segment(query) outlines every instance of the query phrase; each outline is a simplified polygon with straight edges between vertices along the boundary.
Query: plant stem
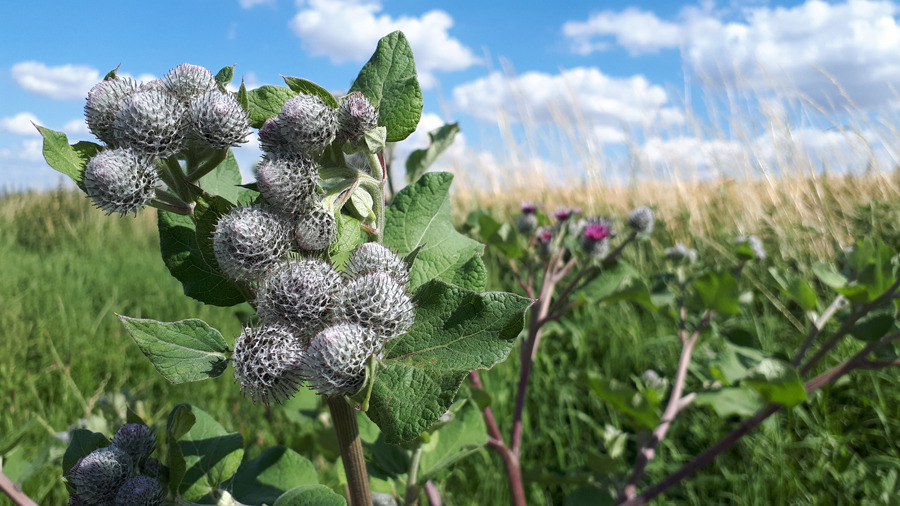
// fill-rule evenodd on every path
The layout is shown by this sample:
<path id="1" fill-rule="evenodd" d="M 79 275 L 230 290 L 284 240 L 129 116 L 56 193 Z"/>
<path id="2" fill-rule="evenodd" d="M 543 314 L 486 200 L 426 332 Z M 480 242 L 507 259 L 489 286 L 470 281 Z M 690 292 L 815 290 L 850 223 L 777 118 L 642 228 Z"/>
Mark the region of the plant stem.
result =
<path id="1" fill-rule="evenodd" d="M 350 506 L 372 506 L 372 501 L 364 455 L 356 419 L 356 413 L 343 397 L 327 397 L 327 399 L 339 445 L 348 484 Z"/>
<path id="2" fill-rule="evenodd" d="M 404 496 L 404 502 L 405 506 L 414 506 L 418 504 L 419 497 L 418 474 L 420 461 L 423 451 L 423 447 L 420 441 L 413 454 L 411 461 L 410 468 L 408 473 L 406 490 Z"/>
<path id="3" fill-rule="evenodd" d="M 0 471 L 0 491 L 7 495 L 16 506 L 37 506 L 37 504 L 25 494 L 16 488 L 13 482 Z"/>
<path id="4" fill-rule="evenodd" d="M 439 491 L 437 487 L 432 480 L 428 480 L 425 485 L 426 494 L 429 500 L 431 506 L 442 506 L 442 503 Z"/>
<path id="5" fill-rule="evenodd" d="M 792 365 L 796 367 L 800 365 L 807 352 L 814 342 L 816 337 L 820 334 L 825 325 L 831 318 L 837 310 L 843 306 L 847 299 L 842 295 L 838 295 L 821 315 L 813 322 L 808 334 L 796 356 L 792 361 Z"/>

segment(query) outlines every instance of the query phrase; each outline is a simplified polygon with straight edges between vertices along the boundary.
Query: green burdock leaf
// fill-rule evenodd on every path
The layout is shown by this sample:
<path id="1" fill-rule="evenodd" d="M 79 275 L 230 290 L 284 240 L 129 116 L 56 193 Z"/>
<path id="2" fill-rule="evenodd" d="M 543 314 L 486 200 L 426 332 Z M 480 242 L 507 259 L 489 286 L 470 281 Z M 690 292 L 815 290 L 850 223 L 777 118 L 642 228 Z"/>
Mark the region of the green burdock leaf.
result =
<path id="1" fill-rule="evenodd" d="M 758 393 L 750 388 L 728 387 L 715 391 L 701 392 L 697 393 L 694 403 L 696 405 L 711 407 L 719 417 L 725 417 L 734 415 L 742 417 L 748 417 L 753 415 L 763 405 Z"/>
<path id="2" fill-rule="evenodd" d="M 248 95 L 250 123 L 253 128 L 260 128 L 266 119 L 279 114 L 284 103 L 288 100 L 294 97 L 297 93 L 288 88 L 268 85 L 248 91 Z"/>
<path id="3" fill-rule="evenodd" d="M 250 204 L 259 193 L 242 186 L 242 178 L 239 166 L 232 151 L 229 150 L 224 160 L 211 171 L 199 179 L 197 183 L 200 188 L 209 194 L 224 198 L 232 204 Z"/>
<path id="4" fill-rule="evenodd" d="M 229 433 L 205 411 L 193 406 L 186 406 L 195 417 L 195 422 L 186 433 L 176 439 L 184 459 L 186 468 L 184 477 L 178 490 L 183 499 L 190 501 L 196 501 L 213 491 L 235 474 L 243 458 L 243 437 L 238 433 Z"/>
<path id="5" fill-rule="evenodd" d="M 348 260 L 352 252 L 360 242 L 362 234 L 359 220 L 351 216 L 344 214 L 338 214 L 337 218 L 338 234 L 336 242 L 330 247 L 329 254 L 335 267 L 342 267 Z"/>
<path id="6" fill-rule="evenodd" d="M 325 485 L 304 485 L 290 490 L 286 492 L 276 500 L 273 506 L 346 506 L 346 500 Z"/>
<path id="7" fill-rule="evenodd" d="M 175 322 L 160 322 L 155 320 L 133 318 L 117 315 L 139 348 L 151 362 L 160 374 L 173 383 L 191 382 L 220 376 L 226 368 L 229 354 L 228 346 L 220 332 L 199 319 L 188 319 Z"/>
<path id="8" fill-rule="evenodd" d="M 166 446 L 166 465 L 168 469 L 168 489 L 172 495 L 177 495 L 186 472 L 186 463 L 181 446 L 172 442 L 176 441 L 186 434 L 196 422 L 196 417 L 188 404 L 181 404 L 172 409 L 167 421 L 166 441 L 170 442 Z"/>
<path id="9" fill-rule="evenodd" d="M 418 288 L 415 293 L 416 321 L 408 333 L 385 345 L 384 369 L 379 370 L 373 388 L 368 415 L 382 430 L 388 443 L 398 443 L 415 438 L 437 420 L 451 405 L 461 383 L 470 370 L 490 368 L 506 358 L 524 324 L 524 314 L 533 301 L 510 293 L 494 292 L 480 294 L 437 280 L 432 280 Z"/>
<path id="10" fill-rule="evenodd" d="M 248 92 L 245 85 L 243 78 L 242 77 L 241 85 L 238 91 L 236 96 L 239 102 L 244 110 L 249 113 L 250 107 Z"/>
<path id="11" fill-rule="evenodd" d="M 437 278 L 453 283 L 461 281 L 456 273 L 474 258 L 481 255 L 484 248 L 482 244 L 459 233 L 453 228 L 449 190 L 454 175 L 446 173 L 427 173 L 414 184 L 406 187 L 396 195 L 391 205 L 386 211 L 386 223 L 383 243 L 403 257 L 409 254 L 418 246 L 422 246 L 411 269 L 410 289 L 416 288 L 431 279 Z M 473 277 L 465 288 L 476 289 L 484 286 L 485 279 Z M 480 268 L 476 265 L 470 265 L 463 269 L 471 275 Z"/>
<path id="12" fill-rule="evenodd" d="M 425 149 L 414 150 L 408 157 L 406 161 L 406 177 L 408 183 L 412 183 L 418 180 L 434 162 L 438 157 L 442 153 L 452 144 L 456 134 L 460 131 L 458 123 L 446 124 L 428 133 L 430 140 L 429 146 Z"/>
<path id="13" fill-rule="evenodd" d="M 434 478 L 443 470 L 449 467 L 459 460 L 477 451 L 487 443 L 487 435 L 484 418 L 478 406 L 473 400 L 467 400 L 462 405 L 453 415 L 453 419 L 431 435 L 428 443 L 424 445 L 420 463 L 419 483 L 423 484 L 430 479 Z"/>
<path id="14" fill-rule="evenodd" d="M 288 87 L 293 91 L 299 93 L 303 93 L 307 95 L 319 96 L 329 106 L 336 109 L 339 105 L 336 99 L 329 91 L 315 83 L 305 79 L 294 77 L 288 77 L 282 76 Z"/>
<path id="15" fill-rule="evenodd" d="M 736 315 L 739 311 L 739 292 L 737 282 L 733 276 L 727 271 L 708 272 L 695 281 L 694 287 L 700 299 L 694 303 L 723 315 Z"/>
<path id="16" fill-rule="evenodd" d="M 398 30 L 380 39 L 376 51 L 364 66 L 348 92 L 361 91 L 378 111 L 378 124 L 387 128 L 387 142 L 397 142 L 403 140 L 415 131 L 421 116 L 423 105 L 422 91 L 417 78 L 414 56 L 405 35 Z"/>
<path id="17" fill-rule="evenodd" d="M 659 413 L 656 405 L 651 404 L 646 396 L 642 395 L 634 388 L 611 379 L 605 378 L 593 371 L 589 371 L 586 377 L 588 385 L 594 393 L 619 413 L 629 418 L 640 428 L 653 429 L 659 422 Z"/>
<path id="18" fill-rule="evenodd" d="M 807 395 L 804 385 L 795 369 L 789 363 L 776 359 L 768 358 L 763 360 L 743 378 L 742 383 L 758 391 L 767 402 L 777 403 L 789 408 L 807 400 Z"/>
<path id="19" fill-rule="evenodd" d="M 92 142 L 82 141 L 70 146 L 65 133 L 52 130 L 41 126 L 34 125 L 43 137 L 42 155 L 50 167 L 70 177 L 80 189 L 85 190 L 83 182 L 83 173 L 87 164 L 92 157 L 102 150 L 101 146 Z"/>
<path id="20" fill-rule="evenodd" d="M 832 288 L 842 288 L 848 286 L 848 279 L 843 275 L 834 270 L 832 265 L 822 262 L 818 262 L 811 267 L 813 272 L 822 283 Z"/>
<path id="21" fill-rule="evenodd" d="M 69 445 L 63 456 L 62 463 L 62 476 L 68 476 L 69 472 L 82 457 L 86 456 L 95 450 L 99 448 L 107 446 L 109 443 L 108 439 L 102 434 L 85 429 L 75 429 L 70 432 L 70 440 Z"/>
<path id="22" fill-rule="evenodd" d="M 770 274 L 777 283 L 782 293 L 788 297 L 801 307 L 805 311 L 809 311 L 816 308 L 818 300 L 815 292 L 806 281 L 796 275 L 788 273 L 782 273 L 773 267 L 769 269 Z"/>
<path id="23" fill-rule="evenodd" d="M 236 500 L 243 504 L 272 504 L 285 492 L 298 486 L 318 484 L 318 476 L 314 465 L 309 460 L 290 449 L 283 446 L 276 446 L 267 449 L 256 459 L 242 463 L 233 478 L 232 495 Z"/>
<path id="24" fill-rule="evenodd" d="M 215 79 L 217 83 L 221 89 L 225 89 L 225 86 L 232 82 L 234 77 L 234 73 L 235 65 L 223 67 L 216 75 Z"/>
<path id="25" fill-rule="evenodd" d="M 481 256 L 473 256 L 465 263 L 459 266 L 452 275 L 446 280 L 451 283 L 472 291 L 482 292 L 486 289 L 487 273 L 487 269 Z"/>
<path id="26" fill-rule="evenodd" d="M 184 294 L 205 303 L 218 306 L 232 306 L 245 301 L 244 297 L 233 283 L 224 276 L 216 263 L 206 258 L 201 247 L 202 241 L 198 241 L 198 233 L 203 233 L 204 241 L 210 241 L 209 228 L 205 226 L 199 228 L 190 217 L 159 210 L 157 214 L 160 239 L 160 247 L 163 260 L 172 275 L 183 284 Z M 198 222 L 203 223 L 204 212 L 198 216 Z"/>
<path id="27" fill-rule="evenodd" d="M 850 332 L 853 337 L 862 341 L 869 342 L 877 341 L 894 329 L 894 325 L 897 320 L 897 312 L 896 308 L 892 302 L 887 302 L 875 308 L 860 318 L 854 325 Z"/>

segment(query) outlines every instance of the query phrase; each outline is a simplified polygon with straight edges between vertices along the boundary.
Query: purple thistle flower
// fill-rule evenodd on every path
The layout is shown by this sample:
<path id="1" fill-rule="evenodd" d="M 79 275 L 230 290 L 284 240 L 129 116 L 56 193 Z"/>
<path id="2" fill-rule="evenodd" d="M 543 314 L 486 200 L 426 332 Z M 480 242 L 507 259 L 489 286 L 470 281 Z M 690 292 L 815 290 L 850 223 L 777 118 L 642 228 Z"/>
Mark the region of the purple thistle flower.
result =
<path id="1" fill-rule="evenodd" d="M 584 228 L 583 233 L 584 238 L 594 241 L 601 241 L 611 235 L 610 227 L 605 222 L 591 222 Z"/>
<path id="2" fill-rule="evenodd" d="M 522 202 L 521 206 L 521 210 L 522 214 L 531 215 L 535 214 L 538 208 L 538 204 L 533 202 Z"/>

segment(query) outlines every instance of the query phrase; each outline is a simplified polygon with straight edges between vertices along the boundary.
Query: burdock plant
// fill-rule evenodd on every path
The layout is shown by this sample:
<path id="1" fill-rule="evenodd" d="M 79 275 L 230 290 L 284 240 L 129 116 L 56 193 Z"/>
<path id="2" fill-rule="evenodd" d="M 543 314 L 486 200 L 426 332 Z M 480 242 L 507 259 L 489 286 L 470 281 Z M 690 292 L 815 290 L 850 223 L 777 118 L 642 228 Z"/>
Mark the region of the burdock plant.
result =
<path id="1" fill-rule="evenodd" d="M 404 478 L 406 502 L 414 503 L 434 472 L 466 454 L 463 448 L 424 447 L 437 422 L 450 420 L 470 401 L 456 398 L 459 387 L 470 370 L 488 368 L 505 359 L 521 329 L 529 299 L 506 293 L 484 293 L 486 276 L 481 244 L 454 231 L 449 213 L 450 174 L 429 173 L 393 196 L 392 206 L 386 208 L 384 143 L 401 141 L 415 130 L 423 104 L 411 50 L 401 32 L 383 38 L 347 94 L 337 96 L 308 80 L 286 77 L 287 87 L 266 86 L 253 90 L 226 91 L 234 73 L 230 66 L 215 74 L 198 65 L 178 64 L 163 80 L 142 86 L 112 71 L 91 90 L 85 110 L 88 126 L 103 144 L 81 142 L 70 146 L 64 134 L 39 127 L 48 164 L 69 176 L 106 213 L 133 214 L 145 206 L 156 207 L 163 261 L 189 297 L 220 307 L 248 302 L 257 312 L 230 347 L 219 331 L 197 319 L 167 322 L 119 316 L 137 345 L 164 377 L 175 383 L 215 378 L 233 364 L 233 377 L 250 402 L 281 403 L 308 386 L 327 400 L 346 472 L 348 497 L 354 506 L 372 503 L 355 413 L 362 410 L 379 427 L 386 443 L 406 443 L 413 455 Z M 293 481 L 259 490 L 252 461 L 227 482 L 242 460 L 243 444 L 196 407 L 184 404 L 173 409 L 166 427 L 167 448 L 163 464 L 146 457 L 150 439 L 95 450 L 69 473 L 74 502 L 130 504 L 208 500 L 223 504 L 341 503 L 341 495 L 322 485 Z M 255 184 L 244 185 L 230 148 L 245 142 L 252 128 L 258 128 L 263 157 Z M 83 453 L 102 446 L 101 438 L 85 436 L 76 445 Z M 104 470 L 97 482 L 87 465 Z M 421 473 L 420 461 L 439 462 Z"/>

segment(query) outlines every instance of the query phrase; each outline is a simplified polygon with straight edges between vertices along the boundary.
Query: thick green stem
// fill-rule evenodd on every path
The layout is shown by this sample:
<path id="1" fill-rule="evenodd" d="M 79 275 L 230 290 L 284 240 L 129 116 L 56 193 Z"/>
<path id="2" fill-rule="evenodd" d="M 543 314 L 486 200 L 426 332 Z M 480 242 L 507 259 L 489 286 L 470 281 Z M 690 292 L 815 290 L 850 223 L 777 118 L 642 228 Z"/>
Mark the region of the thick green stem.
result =
<path id="1" fill-rule="evenodd" d="M 195 182 L 213 170 L 222 162 L 227 158 L 228 148 L 213 150 L 212 153 L 203 163 L 196 167 L 190 166 L 188 171 L 187 180 Z"/>
<path id="2" fill-rule="evenodd" d="M 356 418 L 356 412 L 346 401 L 343 397 L 328 397 L 327 399 L 336 432 L 348 485 L 350 506 L 372 506 L 372 499 L 364 456 Z"/>
<path id="3" fill-rule="evenodd" d="M 170 190 L 174 193 L 182 200 L 186 202 L 193 202 L 193 196 L 188 183 L 185 178 L 184 172 L 175 155 L 166 158 L 163 166 L 157 165 L 160 168 L 159 173 L 162 180 L 168 185 Z"/>
<path id="4" fill-rule="evenodd" d="M 421 442 L 416 448 L 413 454 L 408 475 L 407 484 L 404 499 L 405 506 L 413 506 L 418 504 L 420 487 L 417 485 L 420 461 L 423 451 L 423 447 Z"/>

